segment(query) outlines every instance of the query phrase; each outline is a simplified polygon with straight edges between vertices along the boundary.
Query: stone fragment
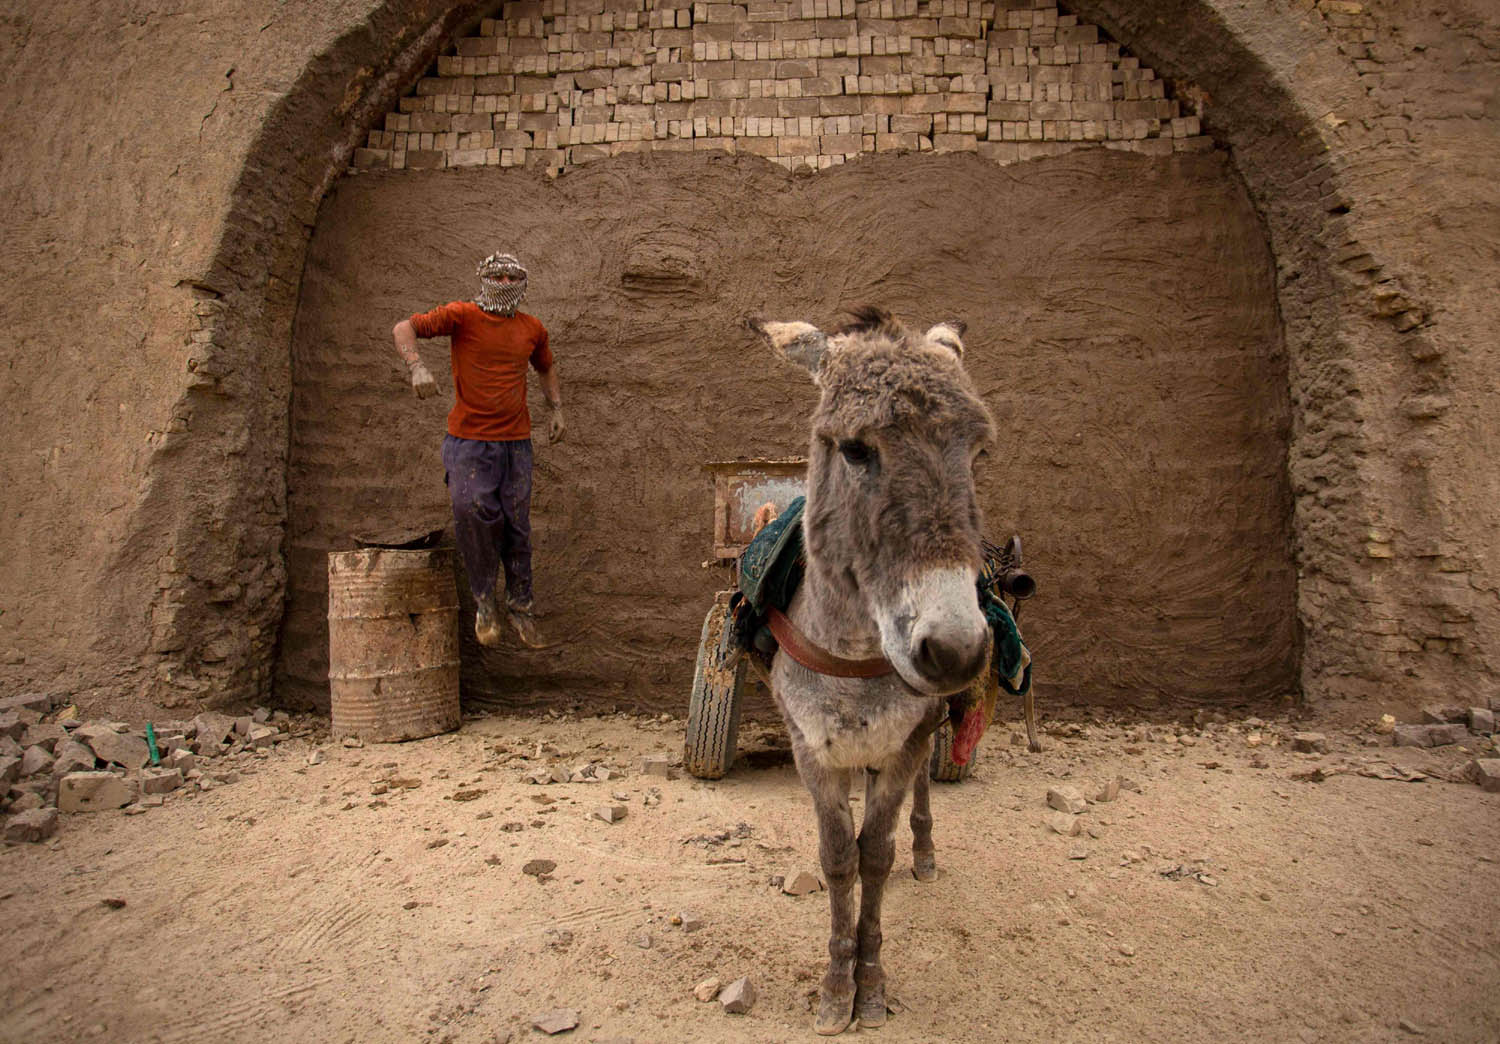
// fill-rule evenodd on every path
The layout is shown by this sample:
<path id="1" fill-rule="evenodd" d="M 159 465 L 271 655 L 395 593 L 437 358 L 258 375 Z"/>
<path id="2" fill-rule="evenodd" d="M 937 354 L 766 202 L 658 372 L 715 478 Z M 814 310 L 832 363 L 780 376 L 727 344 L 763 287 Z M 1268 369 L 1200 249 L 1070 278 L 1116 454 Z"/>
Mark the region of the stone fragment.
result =
<path id="1" fill-rule="evenodd" d="M 823 884 L 816 876 L 804 870 L 786 876 L 781 887 L 783 893 L 792 896 L 799 896 L 816 892 L 823 889 Z"/>
<path id="2" fill-rule="evenodd" d="M 155 795 L 168 793 L 180 787 L 183 782 L 183 774 L 179 768 L 148 767 L 142 770 L 140 778 L 140 789 L 142 794 Z"/>
<path id="3" fill-rule="evenodd" d="M 1069 786 L 1058 786 L 1048 790 L 1046 797 L 1046 802 L 1048 806 L 1061 812 L 1076 814 L 1086 811 L 1087 803 L 1083 795 L 1077 788 Z"/>
<path id="4" fill-rule="evenodd" d="M 20 773 L 22 777 L 33 775 L 50 769 L 55 759 L 41 744 L 27 748 L 20 762 Z"/>
<path id="5" fill-rule="evenodd" d="M 1412 1035 L 1424 1035 L 1425 1031 L 1419 1024 L 1408 1018 L 1403 1017 L 1398 1020 L 1398 1027 L 1403 1031 Z"/>
<path id="6" fill-rule="evenodd" d="M 52 768 L 53 775 L 58 776 L 69 772 L 94 770 L 96 758 L 92 750 L 85 745 L 73 740 L 68 740 L 56 751 L 56 755 Z"/>
<path id="7" fill-rule="evenodd" d="M 1469 708 L 1468 715 L 1468 721 L 1469 727 L 1474 733 L 1491 734 L 1495 732 L 1495 717 L 1494 712 L 1486 708 L 1479 708 Z"/>
<path id="8" fill-rule="evenodd" d="M 163 760 L 163 764 L 170 768 L 177 769 L 184 774 L 200 766 L 200 757 L 189 750 L 179 747 L 171 750 Z"/>
<path id="9" fill-rule="evenodd" d="M 57 724 L 38 724 L 28 726 L 19 741 L 23 747 L 41 746 L 49 753 L 55 753 L 59 744 L 65 741 L 68 737 L 67 731 Z"/>
<path id="10" fill-rule="evenodd" d="M 1308 732 L 1297 732 L 1292 737 L 1293 751 L 1304 753 L 1327 753 L 1329 748 L 1326 736 L 1322 733 Z"/>
<path id="11" fill-rule="evenodd" d="M 228 715 L 216 712 L 203 712 L 193 717 L 191 725 L 195 739 L 205 740 L 216 746 L 231 738 L 235 733 L 235 723 L 233 718 Z"/>
<path id="12" fill-rule="evenodd" d="M 1468 774 L 1485 792 L 1500 793 L 1500 758 L 1474 759 L 1468 767 Z"/>
<path id="13" fill-rule="evenodd" d="M 571 778 L 571 771 L 564 765 L 560 763 L 552 766 L 549 771 L 550 782 L 565 783 L 570 782 Z"/>
<path id="14" fill-rule="evenodd" d="M 151 761 L 149 750 L 144 737 L 128 733 L 119 733 L 111 729 L 95 731 L 84 740 L 100 761 L 110 764 L 117 764 L 129 770 L 140 769 Z"/>
<path id="15" fill-rule="evenodd" d="M 697 1000 L 701 1002 L 709 1002 L 716 998 L 722 986 L 721 980 L 717 977 L 711 977 L 700 982 L 694 987 L 693 992 Z"/>
<path id="16" fill-rule="evenodd" d="M 611 806 L 600 806 L 591 812 L 592 817 L 611 824 L 617 822 L 625 818 L 627 811 L 624 806 L 618 805 Z"/>
<path id="17" fill-rule="evenodd" d="M 1121 791 L 1120 780 L 1116 778 L 1105 783 L 1096 794 L 1094 798 L 1095 802 L 1100 803 L 1107 803 L 1117 800 Z"/>
<path id="18" fill-rule="evenodd" d="M 313 750 L 308 754 L 306 759 L 307 765 L 312 766 L 322 764 L 325 760 L 325 755 L 323 749 L 319 748 Z"/>
<path id="19" fill-rule="evenodd" d="M 280 732 L 273 727 L 257 725 L 251 728 L 247 736 L 247 743 L 256 749 L 267 749 L 280 739 Z"/>
<path id="20" fill-rule="evenodd" d="M 121 808 L 135 800 L 137 789 L 135 782 L 106 771 L 71 772 L 61 777 L 59 783 L 58 808 L 65 812 L 87 812 Z"/>
<path id="21" fill-rule="evenodd" d="M 1393 733 L 1396 725 L 1396 719 L 1391 714 L 1382 714 L 1374 729 L 1375 732 L 1380 735 L 1389 735 Z"/>
<path id="22" fill-rule="evenodd" d="M 651 949 L 653 945 L 653 939 L 651 933 L 647 930 L 643 929 L 631 935 L 630 940 L 635 946 L 644 949 Z"/>
<path id="23" fill-rule="evenodd" d="M 1432 724 L 1442 724 L 1461 723 L 1467 721 L 1467 709 L 1458 705 L 1424 706 L 1421 711 L 1423 723 Z"/>
<path id="24" fill-rule="evenodd" d="M 22 758 L 12 757 L 0 757 L 0 789 L 7 787 L 21 777 L 24 754 Z"/>
<path id="25" fill-rule="evenodd" d="M 16 710 L 8 710 L 0 713 L 0 735 L 7 736 L 18 741 L 28 727 L 27 723 L 23 721 Z"/>
<path id="26" fill-rule="evenodd" d="M 1051 830 L 1060 835 L 1069 837 L 1079 835 L 1082 826 L 1076 816 L 1065 812 L 1054 812 L 1046 817 L 1045 823 Z"/>
<path id="27" fill-rule="evenodd" d="M 0 736 L 0 757 L 11 757 L 20 758 L 24 753 L 24 749 L 20 743 L 8 736 Z"/>
<path id="28" fill-rule="evenodd" d="M 1471 737 L 1466 725 L 1462 724 L 1427 725 L 1431 739 L 1431 745 L 1435 747 L 1467 742 Z"/>
<path id="29" fill-rule="evenodd" d="M 1432 738 L 1429 725 L 1399 724 L 1393 728 L 1394 746 L 1427 747 L 1432 746 Z"/>
<path id="30" fill-rule="evenodd" d="M 671 769 L 670 757 L 663 755 L 648 755 L 641 758 L 639 764 L 639 770 L 641 774 L 650 776 L 669 777 Z"/>
<path id="31" fill-rule="evenodd" d="M 522 866 L 523 874 L 540 877 L 550 874 L 557 868 L 555 861 L 547 859 L 534 859 L 529 861 Z"/>
<path id="32" fill-rule="evenodd" d="M 40 808 L 20 812 L 10 817 L 5 824 L 4 841 L 14 843 L 25 843 L 41 841 L 51 837 L 57 832 L 59 820 L 58 810 L 54 808 Z"/>
<path id="33" fill-rule="evenodd" d="M 23 792 L 11 802 L 10 811 L 14 813 L 29 811 L 45 807 L 47 803 L 40 794 L 29 790 Z"/>
<path id="34" fill-rule="evenodd" d="M 252 721 L 256 724 L 263 724 L 269 721 L 271 717 L 271 713 L 270 709 L 263 706 L 260 706 L 253 709 L 251 717 Z"/>
<path id="35" fill-rule="evenodd" d="M 533 1027 L 543 1033 L 554 1035 L 574 1029 L 579 1023 L 579 1016 L 576 1010 L 569 1009 L 556 1009 L 533 1017 L 532 1022 Z"/>
<path id="36" fill-rule="evenodd" d="M 703 919 L 695 914 L 687 912 L 682 912 L 673 918 L 674 923 L 680 924 L 683 931 L 689 933 L 701 930 L 704 925 Z"/>
<path id="37" fill-rule="evenodd" d="M 362 739 L 356 736 L 347 736 L 342 741 L 342 746 L 351 749 L 358 749 L 364 746 Z"/>
<path id="38" fill-rule="evenodd" d="M 52 698 L 47 694 L 31 692 L 0 698 L 0 714 L 10 711 L 28 710 L 37 713 L 44 714 L 51 710 L 53 706 Z"/>
<path id="39" fill-rule="evenodd" d="M 756 1001 L 756 990 L 748 977 L 742 977 L 727 985 L 720 993 L 718 998 L 724 1012 L 734 1014 L 743 1014 L 748 1012 Z"/>

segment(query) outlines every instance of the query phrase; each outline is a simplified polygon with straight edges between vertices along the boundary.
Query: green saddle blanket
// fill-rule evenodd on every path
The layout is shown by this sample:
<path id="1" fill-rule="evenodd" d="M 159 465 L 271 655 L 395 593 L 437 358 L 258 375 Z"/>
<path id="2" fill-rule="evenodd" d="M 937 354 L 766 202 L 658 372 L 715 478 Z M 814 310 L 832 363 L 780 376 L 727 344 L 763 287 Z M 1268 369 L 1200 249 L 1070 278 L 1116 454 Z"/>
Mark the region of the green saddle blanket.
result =
<path id="1" fill-rule="evenodd" d="M 801 521 L 806 497 L 796 497 L 780 515 L 757 533 L 739 559 L 738 586 L 756 616 L 764 616 L 771 608 L 786 609 L 803 577 L 805 566 Z"/>

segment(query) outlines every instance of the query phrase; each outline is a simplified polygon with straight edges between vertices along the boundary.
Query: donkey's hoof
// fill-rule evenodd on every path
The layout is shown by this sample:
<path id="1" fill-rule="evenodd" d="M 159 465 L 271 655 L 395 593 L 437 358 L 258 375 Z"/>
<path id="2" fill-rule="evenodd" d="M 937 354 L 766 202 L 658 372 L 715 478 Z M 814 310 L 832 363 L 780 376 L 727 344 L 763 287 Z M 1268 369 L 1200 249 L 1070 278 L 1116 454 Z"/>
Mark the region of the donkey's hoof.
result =
<path id="1" fill-rule="evenodd" d="M 913 852 L 913 875 L 918 881 L 925 882 L 935 881 L 937 877 L 937 870 L 935 856 L 935 852 Z"/>
<path id="2" fill-rule="evenodd" d="M 884 984 L 869 986 L 860 986 L 856 992 L 854 1013 L 861 1028 L 871 1029 L 883 1026 L 886 1022 L 887 1007 Z"/>
<path id="3" fill-rule="evenodd" d="M 824 990 L 821 995 L 815 1027 L 816 1032 L 821 1035 L 836 1035 L 845 1031 L 853 1020 L 854 994 L 839 993 L 834 994 Z"/>

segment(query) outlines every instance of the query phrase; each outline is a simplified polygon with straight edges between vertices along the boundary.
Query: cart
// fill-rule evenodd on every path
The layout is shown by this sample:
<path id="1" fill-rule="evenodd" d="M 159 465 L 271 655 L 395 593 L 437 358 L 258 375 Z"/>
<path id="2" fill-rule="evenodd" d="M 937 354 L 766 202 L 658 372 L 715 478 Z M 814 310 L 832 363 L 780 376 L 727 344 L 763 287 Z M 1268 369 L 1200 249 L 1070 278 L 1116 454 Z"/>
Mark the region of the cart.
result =
<path id="1" fill-rule="evenodd" d="M 701 779 L 722 779 L 735 760 L 740 713 L 750 657 L 742 656 L 723 666 L 717 653 L 736 584 L 738 559 L 755 534 L 755 511 L 767 502 L 775 503 L 778 513 L 805 491 L 805 458 L 763 459 L 743 458 L 711 462 L 704 467 L 714 481 L 713 559 L 704 565 L 729 569 L 730 586 L 716 594 L 703 622 L 687 718 L 683 762 L 687 772 Z M 968 777 L 979 751 L 964 766 L 952 762 L 953 725 L 945 720 L 935 735 L 929 774 L 936 781 L 956 782 Z M 1000 689 L 992 671 L 986 669 L 974 684 L 984 709 L 986 729 L 993 717 Z M 1035 738 L 1034 713 L 1030 699 L 1025 707 L 1033 751 L 1041 749 Z"/>

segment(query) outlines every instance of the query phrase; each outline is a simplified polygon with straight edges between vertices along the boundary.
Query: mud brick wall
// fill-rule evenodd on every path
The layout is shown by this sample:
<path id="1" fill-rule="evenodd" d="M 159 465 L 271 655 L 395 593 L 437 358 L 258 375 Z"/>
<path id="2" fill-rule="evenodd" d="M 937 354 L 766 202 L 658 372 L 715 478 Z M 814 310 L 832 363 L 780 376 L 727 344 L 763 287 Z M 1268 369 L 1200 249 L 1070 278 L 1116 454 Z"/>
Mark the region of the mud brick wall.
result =
<path id="1" fill-rule="evenodd" d="M 310 239 L 326 195 L 350 166 L 382 161 L 362 152 L 424 79 L 452 79 L 458 41 L 486 40 L 485 16 L 511 26 L 499 5 L 429 0 L 240 0 L 113 4 L 100 0 L 16 0 L 0 21 L 0 60 L 9 73 L 0 104 L 12 162 L 0 164 L 11 263 L 0 276 L 0 413 L 8 423 L 0 448 L 0 692 L 45 691 L 112 717 L 268 698 L 286 600 L 293 331 Z M 1057 10 L 1093 27 L 1168 85 L 1165 100 L 1199 121 L 1243 183 L 1270 247 L 1287 358 L 1292 541 L 1305 696 L 1480 702 L 1500 680 L 1500 385 L 1500 301 L 1491 284 L 1500 245 L 1499 10 L 1487 0 L 1078 0 Z M 651 140 L 536 142 L 536 132 L 621 123 L 619 88 L 580 123 L 563 71 L 533 65 L 529 119 L 527 153 L 520 170 L 448 170 L 449 148 L 430 178 L 509 174 L 546 178 L 531 152 L 560 152 L 567 172 L 615 146 L 710 150 L 708 127 L 657 135 L 655 106 L 715 101 L 673 98 L 670 86 L 698 79 L 689 69 L 652 102 Z M 1018 157 L 1111 146 L 1166 151 L 1166 124 L 1153 137 L 1074 141 L 1036 139 L 1028 103 L 1026 141 L 1006 139 L 1004 76 L 986 46 L 984 71 L 919 74 L 990 79 L 984 110 L 940 132 L 973 140 L 974 156 L 1013 144 Z M 733 45 L 776 41 L 774 8 L 678 7 L 647 29 L 730 46 L 728 62 L 772 61 Z M 871 63 L 877 35 L 933 42 L 943 38 L 978 45 L 1010 27 L 1011 7 L 979 8 L 980 35 L 964 36 L 944 13 L 929 36 L 874 27 L 916 18 L 921 9 L 782 10 L 812 40 L 820 23 L 869 23 Z M 930 135 L 898 125 L 900 93 L 866 93 L 855 70 L 826 101 L 879 116 L 944 151 L 935 112 Z M 803 168 L 843 131 L 797 127 L 814 147 L 774 153 Z M 744 113 L 751 149 L 776 144 L 776 113 Z M 567 49 L 605 53 L 582 72 L 631 72 L 600 42 Z M 516 37 L 546 46 L 567 10 L 552 11 L 553 30 Z M 1045 44 L 1026 73 L 1035 103 Z M 889 151 L 840 169 L 906 157 Z"/>
<path id="2" fill-rule="evenodd" d="M 538 167 L 553 173 L 594 159 L 634 152 L 717 150 L 761 156 L 788 169 L 824 170 L 870 152 L 974 152 L 1003 165 L 1093 145 L 1158 155 L 1210 149 L 1193 101 L 1186 110 L 1154 73 L 1091 25 L 1043 0 L 794 0 L 788 3 L 658 3 L 646 0 L 515 0 L 444 54 L 353 156 L 354 169 L 434 169 L 471 166 Z"/>

